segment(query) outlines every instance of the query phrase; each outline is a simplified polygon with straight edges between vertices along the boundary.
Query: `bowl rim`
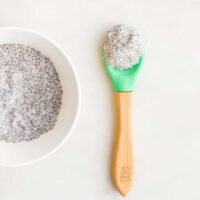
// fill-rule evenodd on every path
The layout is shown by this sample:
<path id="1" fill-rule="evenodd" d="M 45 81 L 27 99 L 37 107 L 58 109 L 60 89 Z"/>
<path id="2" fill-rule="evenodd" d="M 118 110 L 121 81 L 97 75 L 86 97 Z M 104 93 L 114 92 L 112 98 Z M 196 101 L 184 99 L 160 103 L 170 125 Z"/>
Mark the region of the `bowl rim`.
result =
<path id="1" fill-rule="evenodd" d="M 77 124 L 80 113 L 81 107 L 81 99 L 82 99 L 80 83 L 78 74 L 74 64 L 73 63 L 71 59 L 65 50 L 57 43 L 51 39 L 47 36 L 37 31 L 27 28 L 18 27 L 12 26 L 6 26 L 4 27 L 0 27 L 0 31 L 19 31 L 29 33 L 37 36 L 45 40 L 49 43 L 50 43 L 58 49 L 66 58 L 74 74 L 75 80 L 77 85 L 78 101 L 77 105 L 76 112 L 73 122 L 70 127 L 68 133 L 66 130 L 66 135 L 53 149 L 41 156 L 32 160 L 19 163 L 15 164 L 16 163 L 5 164 L 7 163 L 0 163 L 0 166 L 3 167 L 18 167 L 25 166 L 29 165 L 34 164 L 47 158 L 52 155 L 59 149 L 63 146 L 63 145 L 70 137 Z"/>

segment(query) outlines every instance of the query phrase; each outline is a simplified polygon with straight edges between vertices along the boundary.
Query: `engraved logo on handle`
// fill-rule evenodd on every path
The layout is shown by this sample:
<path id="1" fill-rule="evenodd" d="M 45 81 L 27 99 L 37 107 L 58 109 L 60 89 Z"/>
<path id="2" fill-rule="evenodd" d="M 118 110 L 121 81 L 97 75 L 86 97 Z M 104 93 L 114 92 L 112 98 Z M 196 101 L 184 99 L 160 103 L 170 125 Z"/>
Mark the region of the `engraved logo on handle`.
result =
<path id="1" fill-rule="evenodd" d="M 130 182 L 131 180 L 132 167 L 126 166 L 127 167 L 124 166 L 122 167 L 120 167 L 120 182 Z"/>

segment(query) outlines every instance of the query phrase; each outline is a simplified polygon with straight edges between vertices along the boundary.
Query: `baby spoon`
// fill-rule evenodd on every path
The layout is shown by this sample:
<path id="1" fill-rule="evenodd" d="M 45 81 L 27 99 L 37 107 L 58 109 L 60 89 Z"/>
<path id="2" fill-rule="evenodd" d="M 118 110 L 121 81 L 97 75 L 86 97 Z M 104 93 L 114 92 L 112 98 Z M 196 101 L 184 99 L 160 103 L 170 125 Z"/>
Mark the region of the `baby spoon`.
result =
<path id="1" fill-rule="evenodd" d="M 143 57 L 141 56 L 136 64 L 133 65 L 126 69 L 122 69 L 113 65 L 108 64 L 108 60 L 105 51 L 104 53 L 104 64 L 107 71 L 114 87 L 116 98 L 116 122 L 115 139 L 113 157 L 112 174 L 113 172 L 113 180 L 118 191 L 124 196 L 129 192 L 132 186 L 134 179 L 135 170 L 134 165 L 133 148 L 133 144 L 131 139 L 132 135 L 132 110 L 133 88 L 136 76 L 141 66 Z"/>

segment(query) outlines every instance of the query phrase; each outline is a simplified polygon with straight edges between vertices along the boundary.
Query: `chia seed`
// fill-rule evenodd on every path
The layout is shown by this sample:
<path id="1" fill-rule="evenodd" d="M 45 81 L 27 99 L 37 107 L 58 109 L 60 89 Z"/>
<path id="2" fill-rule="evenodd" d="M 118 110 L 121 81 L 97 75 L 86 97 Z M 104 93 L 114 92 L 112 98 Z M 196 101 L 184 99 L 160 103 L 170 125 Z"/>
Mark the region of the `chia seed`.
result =
<path id="1" fill-rule="evenodd" d="M 52 61 L 47 57 L 41 54 L 41 52 L 29 46 L 26 46 L 22 44 L 9 43 L 9 44 L 0 44 L 0 140 L 16 143 L 16 142 L 29 141 L 38 138 L 40 135 L 52 130 L 55 125 L 62 103 L 62 89 L 59 76 Z"/>
<path id="2" fill-rule="evenodd" d="M 140 58 L 142 55 L 142 39 L 140 35 L 135 28 L 125 25 L 117 25 L 112 28 L 112 29 L 108 31 L 106 41 L 104 47 L 107 62 L 111 67 L 115 67 L 121 69 L 127 69 L 138 63 Z"/>

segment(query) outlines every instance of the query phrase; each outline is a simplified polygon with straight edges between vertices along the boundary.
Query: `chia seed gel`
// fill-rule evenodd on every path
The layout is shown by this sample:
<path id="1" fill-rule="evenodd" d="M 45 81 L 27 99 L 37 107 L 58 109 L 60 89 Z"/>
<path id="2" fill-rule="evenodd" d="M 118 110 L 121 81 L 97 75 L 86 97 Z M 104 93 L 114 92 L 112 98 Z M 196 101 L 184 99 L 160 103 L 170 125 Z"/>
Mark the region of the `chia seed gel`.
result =
<path id="1" fill-rule="evenodd" d="M 140 35 L 135 28 L 125 25 L 118 25 L 113 27 L 109 32 L 108 30 L 106 41 L 104 47 L 107 62 L 111 67 L 115 67 L 121 69 L 127 69 L 138 63 L 140 58 L 142 55 L 142 48 L 143 44 L 142 40 L 143 40 Z"/>
<path id="2" fill-rule="evenodd" d="M 52 62 L 49 58 L 42 55 L 40 51 L 25 45 L 12 43 L 10 44 L 1 44 L 0 47 L 0 140 L 16 143 L 16 142 L 29 141 L 37 138 L 42 134 L 52 129 L 56 123 L 62 102 L 62 88 L 60 82 L 59 76 Z"/>

